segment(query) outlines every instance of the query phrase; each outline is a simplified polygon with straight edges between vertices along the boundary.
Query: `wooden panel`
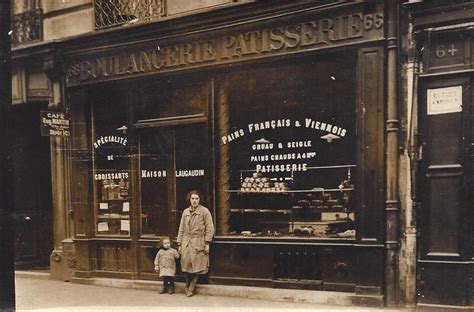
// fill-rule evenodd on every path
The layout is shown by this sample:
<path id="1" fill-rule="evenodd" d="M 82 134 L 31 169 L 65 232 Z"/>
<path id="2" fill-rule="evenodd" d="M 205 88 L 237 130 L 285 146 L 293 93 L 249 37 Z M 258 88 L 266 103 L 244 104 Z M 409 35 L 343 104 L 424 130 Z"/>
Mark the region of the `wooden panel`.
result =
<path id="1" fill-rule="evenodd" d="M 34 66 L 36 67 L 31 67 L 27 69 L 27 74 L 26 85 L 27 95 L 28 101 L 42 101 L 47 100 L 52 96 L 50 83 L 48 78 L 40 66 Z"/>
<path id="2" fill-rule="evenodd" d="M 275 248 L 275 261 L 274 265 L 275 269 L 274 275 L 274 279 L 309 283 L 322 280 L 322 256 L 321 251 L 316 248 L 307 246 L 288 246 L 284 248 Z"/>
<path id="3" fill-rule="evenodd" d="M 425 232 L 427 235 L 427 248 L 428 256 L 459 256 L 459 248 L 460 204 L 460 193 L 462 182 L 462 177 L 455 173 L 455 176 L 433 175 L 428 179 L 429 187 L 429 198 L 428 202 L 429 208 L 429 230 Z"/>
<path id="4" fill-rule="evenodd" d="M 384 271 L 385 267 L 384 260 L 385 255 L 384 254 L 385 250 L 381 247 L 375 248 L 359 248 L 354 251 L 356 255 L 354 261 L 357 288 L 356 291 L 359 294 L 381 294 L 383 287 Z"/>
<path id="5" fill-rule="evenodd" d="M 92 264 L 92 259 L 96 258 L 94 254 L 91 254 L 90 241 L 88 240 L 75 240 L 74 242 L 74 246 L 76 254 L 76 268 L 75 266 L 76 271 L 86 272 L 90 272 L 93 269 Z"/>
<path id="6" fill-rule="evenodd" d="M 265 279 L 272 279 L 273 275 L 273 264 L 274 258 L 273 251 L 273 247 L 269 246 L 234 244 L 222 244 L 214 243 L 212 246 L 210 264 L 210 273 L 211 277 L 227 277 Z"/>
<path id="7" fill-rule="evenodd" d="M 384 53 L 382 48 L 366 48 L 359 51 L 358 68 L 358 101 L 357 106 L 358 116 L 357 120 L 358 142 L 358 162 L 357 184 L 362 189 L 357 205 L 359 210 L 357 215 L 358 221 L 357 236 L 360 240 L 368 242 L 381 241 L 383 231 L 383 212 L 384 206 L 383 202 L 384 174 L 384 98 L 383 94 L 384 80 L 383 59 Z"/>
<path id="8" fill-rule="evenodd" d="M 97 244 L 97 252 L 98 258 L 97 269 L 101 271 L 120 271 L 122 272 L 127 271 L 131 271 L 131 263 L 132 259 L 129 247 L 125 245 L 113 246 L 115 245 Z"/>
<path id="9" fill-rule="evenodd" d="M 469 273 L 469 267 L 464 264 L 427 262 L 429 263 L 420 263 L 419 268 L 419 276 L 418 303 L 423 303 L 449 305 L 459 305 L 464 306 L 469 304 L 466 294 L 470 288 Z"/>
<path id="10" fill-rule="evenodd" d="M 16 104 L 25 103 L 26 101 L 26 94 L 25 77 L 24 68 L 14 67 L 12 69 L 12 104 Z"/>
<path id="11" fill-rule="evenodd" d="M 91 165 L 92 161 L 89 145 L 89 129 L 90 125 L 87 120 L 86 98 L 83 92 L 72 92 L 70 98 L 70 102 L 72 121 L 71 131 L 72 135 L 71 141 L 72 149 L 71 155 L 73 168 L 71 181 L 72 203 L 72 208 L 74 212 L 75 232 L 75 237 L 90 237 L 92 217 L 93 216 L 91 204 L 92 202 L 90 180 Z"/>
<path id="12" fill-rule="evenodd" d="M 355 292 L 355 273 L 357 269 L 355 266 L 356 257 L 354 255 L 355 250 L 351 248 L 340 249 L 336 248 L 328 248 L 323 249 L 324 260 L 323 265 L 323 284 L 324 290 L 333 291 L 344 291 Z"/>
<path id="13" fill-rule="evenodd" d="M 153 273 L 154 271 L 154 260 L 157 253 L 159 249 L 158 246 L 148 245 L 144 246 L 142 245 L 139 249 L 139 261 L 138 268 L 140 273 Z"/>
<path id="14" fill-rule="evenodd" d="M 424 64 L 428 72 L 449 71 L 467 69 L 470 67 L 470 49 L 469 40 L 466 40 L 466 36 L 460 34 L 449 33 L 451 34 L 433 34 L 429 41 L 425 43 L 425 48 L 428 53 L 424 53 Z"/>
<path id="15" fill-rule="evenodd" d="M 429 117 L 428 126 L 427 138 L 429 142 L 427 146 L 427 159 L 429 159 L 429 166 L 450 165 L 456 165 L 460 163 L 462 154 L 461 155 L 462 125 L 462 118 L 461 113 L 452 113 L 448 114 L 433 115 Z"/>

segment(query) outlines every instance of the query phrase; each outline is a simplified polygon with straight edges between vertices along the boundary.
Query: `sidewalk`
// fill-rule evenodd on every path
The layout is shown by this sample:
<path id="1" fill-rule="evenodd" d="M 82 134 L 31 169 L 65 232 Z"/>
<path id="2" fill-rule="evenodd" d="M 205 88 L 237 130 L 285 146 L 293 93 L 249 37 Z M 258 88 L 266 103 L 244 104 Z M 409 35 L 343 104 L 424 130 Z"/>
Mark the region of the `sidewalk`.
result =
<path id="1" fill-rule="evenodd" d="M 217 285 L 200 285 L 196 296 L 188 298 L 183 295 L 181 284 L 178 288 L 178 293 L 171 295 L 166 294 L 160 295 L 156 290 L 162 286 L 159 282 L 101 279 L 92 280 L 97 285 L 90 285 L 91 280 L 77 279 L 72 283 L 63 282 L 49 279 L 49 274 L 32 272 L 18 271 L 16 275 L 16 287 L 17 311 L 33 310 L 62 311 L 68 310 L 77 311 L 189 311 L 222 311 L 224 307 L 226 312 L 239 311 L 260 311 L 264 310 L 279 311 L 295 310 L 300 311 L 374 311 L 381 310 L 381 308 L 374 308 L 350 306 L 342 306 L 335 302 L 331 304 L 326 304 L 310 302 L 302 302 L 301 297 L 292 297 L 294 292 L 302 292 L 297 290 L 286 290 L 260 289 L 276 296 L 285 293 L 282 297 L 270 297 L 266 300 L 247 297 L 245 291 L 256 287 L 221 286 Z M 313 297 L 317 297 L 321 292 L 312 291 Z M 100 284 L 106 285 L 111 287 L 99 287 Z M 337 300 L 336 296 L 333 300 Z M 387 309 L 393 311 L 397 310 Z"/>

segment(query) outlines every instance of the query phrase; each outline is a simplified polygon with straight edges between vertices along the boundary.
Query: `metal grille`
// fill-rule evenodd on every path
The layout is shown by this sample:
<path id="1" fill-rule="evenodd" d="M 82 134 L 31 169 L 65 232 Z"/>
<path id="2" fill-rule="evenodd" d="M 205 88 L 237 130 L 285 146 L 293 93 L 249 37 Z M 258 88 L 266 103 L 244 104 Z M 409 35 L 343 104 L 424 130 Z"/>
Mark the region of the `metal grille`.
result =
<path id="1" fill-rule="evenodd" d="M 36 10 L 26 11 L 12 16 L 12 44 L 15 45 L 28 43 L 42 40 L 42 11 L 38 9 Z"/>
<path id="2" fill-rule="evenodd" d="M 294 281 L 314 281 L 321 280 L 321 275 L 322 259 L 319 252 L 309 247 L 297 247 L 278 251 L 275 256 L 275 279 L 279 280 Z"/>
<path id="3" fill-rule="evenodd" d="M 164 0 L 97 0 L 94 2 L 95 18 L 95 29 L 102 29 L 134 21 L 141 21 L 148 20 L 152 18 L 161 17 L 164 15 Z"/>

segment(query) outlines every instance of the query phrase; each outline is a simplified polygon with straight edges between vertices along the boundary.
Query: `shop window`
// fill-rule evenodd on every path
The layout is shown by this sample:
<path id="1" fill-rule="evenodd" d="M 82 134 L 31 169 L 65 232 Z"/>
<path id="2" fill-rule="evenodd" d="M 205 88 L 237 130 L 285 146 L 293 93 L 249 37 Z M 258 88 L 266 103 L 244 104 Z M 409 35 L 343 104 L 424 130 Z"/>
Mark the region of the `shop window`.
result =
<path id="1" fill-rule="evenodd" d="M 93 128 L 93 142 L 92 142 L 94 170 L 92 177 L 93 181 L 94 191 L 95 231 L 96 235 L 123 235 L 128 236 L 130 232 L 130 214 L 131 208 L 130 193 L 129 148 L 127 133 L 127 108 L 123 95 L 102 94 L 95 97 L 92 108 Z"/>
<path id="2" fill-rule="evenodd" d="M 226 190 L 220 188 L 220 192 L 227 192 L 227 200 L 217 204 L 228 211 L 229 220 L 221 220 L 220 225 L 227 229 L 221 234 L 233 236 L 264 237 L 355 238 L 355 198 L 358 186 L 354 183 L 357 172 L 356 161 L 356 99 L 355 62 L 353 57 L 345 55 L 339 57 L 332 55 L 330 59 L 322 57 L 307 59 L 298 63 L 267 66 L 233 73 L 230 77 L 227 112 L 218 112 L 216 123 L 219 129 L 218 143 L 221 156 L 228 157 L 228 161 L 221 161 L 220 173 L 228 172 L 228 179 L 220 177 L 222 181 L 230 181 Z"/>

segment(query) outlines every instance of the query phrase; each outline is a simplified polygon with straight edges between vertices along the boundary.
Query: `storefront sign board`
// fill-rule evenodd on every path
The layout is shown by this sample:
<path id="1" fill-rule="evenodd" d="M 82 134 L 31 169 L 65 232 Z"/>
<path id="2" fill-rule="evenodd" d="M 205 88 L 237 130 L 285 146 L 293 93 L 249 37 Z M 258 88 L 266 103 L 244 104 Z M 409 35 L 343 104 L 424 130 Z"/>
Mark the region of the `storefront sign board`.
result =
<path id="1" fill-rule="evenodd" d="M 40 111 L 41 121 L 41 136 L 49 136 L 70 137 L 70 118 L 69 114 L 60 112 L 50 111 Z"/>
<path id="2" fill-rule="evenodd" d="M 310 51 L 380 39 L 384 38 L 384 14 L 377 12 L 367 14 L 360 12 L 356 12 L 330 17 L 315 17 L 310 20 L 288 25 L 282 25 L 242 32 L 232 33 L 207 39 L 177 43 L 167 41 L 153 40 L 127 46 L 121 51 L 114 50 L 110 53 L 101 50 L 71 57 L 67 62 L 67 85 L 72 86 L 88 83 L 133 77 L 156 73 L 231 63 L 274 56 Z"/>

